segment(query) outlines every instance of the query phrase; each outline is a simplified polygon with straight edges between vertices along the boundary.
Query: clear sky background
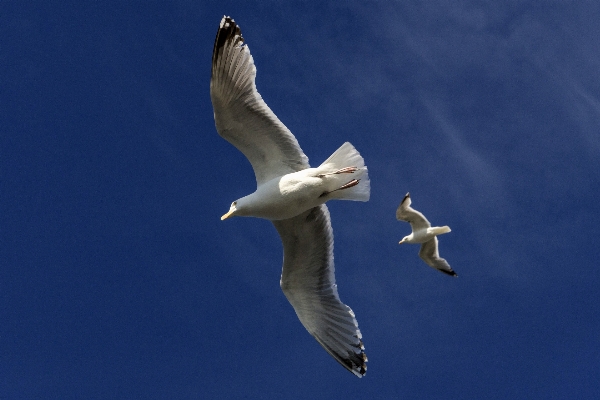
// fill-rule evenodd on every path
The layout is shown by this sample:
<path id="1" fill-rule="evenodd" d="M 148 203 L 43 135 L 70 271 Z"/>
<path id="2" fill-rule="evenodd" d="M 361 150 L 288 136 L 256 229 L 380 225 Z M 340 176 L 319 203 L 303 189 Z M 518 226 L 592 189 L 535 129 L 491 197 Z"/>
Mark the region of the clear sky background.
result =
<path id="1" fill-rule="evenodd" d="M 600 398 L 600 277 L 598 241 L 600 226 L 600 4 L 596 1 L 443 1 L 255 2 L 179 0 L 170 2 L 72 1 L 0 3 L 0 399 L 10 399 L 355 398 L 455 398 L 467 399 Z M 216 133 L 209 93 L 212 47 L 220 19 L 226 13 L 238 22 L 258 68 L 257 86 L 265 101 L 297 138 L 312 165 L 318 165 L 345 141 L 353 143 L 367 161 L 372 187 L 370 202 L 329 202 L 335 238 L 336 275 L 341 299 L 355 311 L 369 359 L 367 376 L 359 380 L 336 363 L 304 329 L 279 288 L 283 248 L 271 222 L 246 217 L 220 221 L 232 201 L 255 190 L 254 174 L 245 157 Z M 395 210 L 405 193 L 410 191 L 414 206 L 437 225 L 450 225 L 452 233 L 440 237 L 440 252 L 460 276 L 454 279 L 429 268 L 418 258 L 418 246 L 396 244 L 411 228 L 395 219 Z"/>

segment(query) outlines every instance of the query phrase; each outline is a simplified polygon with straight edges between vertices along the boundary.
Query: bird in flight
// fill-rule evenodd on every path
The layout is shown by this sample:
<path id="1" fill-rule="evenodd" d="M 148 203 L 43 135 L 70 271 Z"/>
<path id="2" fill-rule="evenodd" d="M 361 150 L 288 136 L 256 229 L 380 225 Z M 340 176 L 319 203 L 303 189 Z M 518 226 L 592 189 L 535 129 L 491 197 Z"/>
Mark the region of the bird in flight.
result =
<path id="1" fill-rule="evenodd" d="M 366 357 L 361 333 L 354 312 L 340 300 L 334 274 L 333 249 L 333 236 L 328 208 L 324 203 L 330 199 L 368 201 L 370 194 L 370 185 L 367 168 L 361 154 L 347 141 L 317 168 L 312 168 L 294 136 L 264 102 L 255 85 L 256 67 L 239 27 L 231 17 L 223 17 L 216 35 L 213 51 L 210 90 L 216 127 L 219 135 L 232 144 L 246 156 L 253 168 L 257 184 L 257 191 L 233 202 L 222 220 L 235 216 L 257 217 L 271 220 L 282 239 L 284 257 L 280 286 L 304 327 L 339 363 L 358 377 L 362 377 L 366 372 Z"/>
<path id="2" fill-rule="evenodd" d="M 419 255 L 427 265 L 444 273 L 456 277 L 457 275 L 452 269 L 446 260 L 439 256 L 437 236 L 452 231 L 448 226 L 438 227 L 432 227 L 430 223 L 422 213 L 410 207 L 411 203 L 410 193 L 407 193 L 400 204 L 396 211 L 396 218 L 401 221 L 409 222 L 412 229 L 412 233 L 401 240 L 398 244 L 411 243 L 421 243 Z"/>

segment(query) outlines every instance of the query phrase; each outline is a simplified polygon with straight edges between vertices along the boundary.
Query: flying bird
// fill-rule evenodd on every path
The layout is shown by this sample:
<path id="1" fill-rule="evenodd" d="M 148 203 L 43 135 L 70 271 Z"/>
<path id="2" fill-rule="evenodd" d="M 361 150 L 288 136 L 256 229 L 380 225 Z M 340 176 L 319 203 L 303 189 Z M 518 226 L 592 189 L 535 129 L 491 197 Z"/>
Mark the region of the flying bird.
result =
<path id="1" fill-rule="evenodd" d="M 452 231 L 448 226 L 438 227 L 432 227 L 430 223 L 422 213 L 410 207 L 411 203 L 410 193 L 407 193 L 400 204 L 396 211 L 396 219 L 402 221 L 409 222 L 412 229 L 412 233 L 401 240 L 398 244 L 411 243 L 421 243 L 419 255 L 427 265 L 451 276 L 458 276 L 445 259 L 439 256 L 437 236 Z"/>
<path id="2" fill-rule="evenodd" d="M 240 27 L 229 17 L 224 16 L 220 23 L 213 50 L 210 90 L 216 127 L 219 134 L 244 154 L 252 165 L 257 183 L 257 191 L 233 202 L 222 220 L 235 216 L 257 217 L 271 220 L 282 239 L 284 257 L 280 286 L 304 327 L 338 362 L 358 377 L 362 377 L 366 372 L 366 358 L 362 337 L 353 311 L 340 300 L 335 280 L 333 256 L 333 236 L 328 208 L 324 203 L 330 199 L 366 201 L 370 198 L 370 185 L 367 168 L 361 154 L 347 141 L 317 168 L 312 168 L 294 136 L 264 102 L 255 85 L 256 70 L 253 59 L 241 33 Z"/>

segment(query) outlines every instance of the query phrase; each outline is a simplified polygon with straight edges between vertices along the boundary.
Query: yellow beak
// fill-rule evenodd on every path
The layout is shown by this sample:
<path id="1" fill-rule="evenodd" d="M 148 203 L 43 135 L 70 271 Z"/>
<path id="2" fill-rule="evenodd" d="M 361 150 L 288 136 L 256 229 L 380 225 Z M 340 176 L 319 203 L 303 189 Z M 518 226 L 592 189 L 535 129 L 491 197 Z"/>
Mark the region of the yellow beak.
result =
<path id="1" fill-rule="evenodd" d="M 228 212 L 221 217 L 221 220 L 224 220 L 230 217 L 234 213 L 236 209 L 232 207 Z"/>

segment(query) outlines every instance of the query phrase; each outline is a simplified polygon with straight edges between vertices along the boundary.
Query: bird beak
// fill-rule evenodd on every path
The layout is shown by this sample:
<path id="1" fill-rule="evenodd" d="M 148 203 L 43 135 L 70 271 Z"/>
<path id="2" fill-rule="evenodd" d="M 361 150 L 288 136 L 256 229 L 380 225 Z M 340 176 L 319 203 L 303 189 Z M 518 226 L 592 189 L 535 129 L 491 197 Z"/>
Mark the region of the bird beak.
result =
<path id="1" fill-rule="evenodd" d="M 404 241 L 402 240 L 398 243 L 400 244 L 404 244 Z"/>
<path id="2" fill-rule="evenodd" d="M 231 207 L 231 209 L 225 214 L 221 217 L 221 220 L 224 220 L 232 216 L 232 215 L 236 210 L 236 208 L 235 207 Z"/>

